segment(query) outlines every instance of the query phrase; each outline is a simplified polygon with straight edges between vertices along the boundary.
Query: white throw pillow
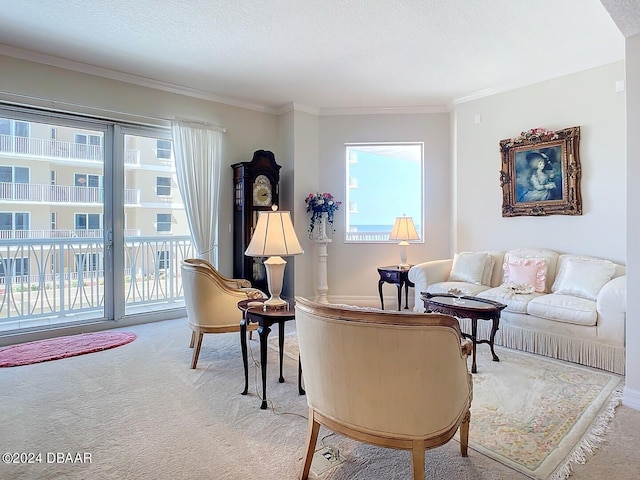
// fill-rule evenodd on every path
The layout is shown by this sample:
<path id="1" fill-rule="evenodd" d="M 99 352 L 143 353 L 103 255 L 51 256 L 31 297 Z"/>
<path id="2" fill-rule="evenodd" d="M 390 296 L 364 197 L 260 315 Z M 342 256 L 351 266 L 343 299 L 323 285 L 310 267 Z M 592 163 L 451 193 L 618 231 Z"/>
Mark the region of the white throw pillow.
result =
<path id="1" fill-rule="evenodd" d="M 479 253 L 463 252 L 461 253 L 455 254 L 452 267 L 448 281 L 455 281 L 471 283 L 481 285 L 483 278 L 483 273 L 487 259 L 488 253 Z"/>
<path id="2" fill-rule="evenodd" d="M 560 294 L 571 295 L 595 301 L 600 290 L 612 277 L 615 272 L 615 266 L 611 261 L 579 257 L 570 257 L 563 261 L 552 288 L 553 293 Z"/>
<path id="3" fill-rule="evenodd" d="M 482 285 L 491 286 L 491 281 L 494 267 L 495 263 L 495 258 L 491 254 L 487 254 L 487 257 L 482 277 L 482 282 L 481 280 Z"/>

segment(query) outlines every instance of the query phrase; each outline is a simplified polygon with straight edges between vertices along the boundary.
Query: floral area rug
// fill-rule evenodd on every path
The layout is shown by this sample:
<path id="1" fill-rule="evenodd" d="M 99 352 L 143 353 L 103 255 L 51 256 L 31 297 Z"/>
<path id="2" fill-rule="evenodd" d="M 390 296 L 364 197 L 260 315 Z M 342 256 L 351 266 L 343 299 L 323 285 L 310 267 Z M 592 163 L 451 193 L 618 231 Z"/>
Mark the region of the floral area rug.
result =
<path id="1" fill-rule="evenodd" d="M 127 332 L 113 332 L 109 331 L 66 336 L 30 342 L 10 346 L 0 349 L 0 367 L 9 367 L 25 365 L 53 360 L 100 351 L 123 345 L 131 342 L 136 339 L 135 333 Z"/>
<path id="2" fill-rule="evenodd" d="M 474 375 L 474 397 L 472 402 L 469 441 L 472 448 L 535 479 L 544 480 L 548 479 L 559 480 L 570 476 L 572 462 L 584 463 L 588 454 L 593 453 L 602 440 L 616 408 L 620 403 L 624 381 L 623 377 L 603 371 L 509 349 L 495 347 L 501 362 L 493 362 L 488 347 L 481 344 L 478 348 L 478 373 Z"/>
<path id="3" fill-rule="evenodd" d="M 570 476 L 572 462 L 584 463 L 588 455 L 596 451 L 621 400 L 624 377 L 595 369 L 501 347 L 495 347 L 501 362 L 493 362 L 488 346 L 479 344 L 477 352 L 478 373 L 473 375 L 474 385 L 469 438 L 471 448 L 536 480 L 561 480 Z M 297 360 L 298 350 L 296 333 L 292 332 L 285 336 L 285 355 Z M 269 346 L 278 351 L 277 335 L 269 340 Z"/>

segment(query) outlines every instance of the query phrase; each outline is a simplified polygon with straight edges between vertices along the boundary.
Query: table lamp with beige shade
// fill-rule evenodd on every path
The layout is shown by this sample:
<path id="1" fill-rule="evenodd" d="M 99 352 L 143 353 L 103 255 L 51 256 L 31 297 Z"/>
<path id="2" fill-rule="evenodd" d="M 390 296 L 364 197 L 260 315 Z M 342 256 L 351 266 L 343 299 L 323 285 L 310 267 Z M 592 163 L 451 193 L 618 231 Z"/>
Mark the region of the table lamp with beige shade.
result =
<path id="1" fill-rule="evenodd" d="M 412 217 L 408 217 L 404 215 L 401 217 L 397 217 L 394 224 L 392 231 L 389 236 L 389 240 L 399 240 L 401 261 L 398 267 L 401 268 L 409 268 L 409 265 L 407 261 L 407 247 L 409 244 L 408 240 L 419 240 L 419 236 L 413 221 Z"/>
<path id="2" fill-rule="evenodd" d="M 286 263 L 282 256 L 296 255 L 304 253 L 298 240 L 288 211 L 278 211 L 274 204 L 271 211 L 264 211 L 259 213 L 257 224 L 245 255 L 255 257 L 269 257 L 264 261 L 270 298 L 264 302 L 265 308 L 286 308 L 287 302 L 280 297 Z"/>

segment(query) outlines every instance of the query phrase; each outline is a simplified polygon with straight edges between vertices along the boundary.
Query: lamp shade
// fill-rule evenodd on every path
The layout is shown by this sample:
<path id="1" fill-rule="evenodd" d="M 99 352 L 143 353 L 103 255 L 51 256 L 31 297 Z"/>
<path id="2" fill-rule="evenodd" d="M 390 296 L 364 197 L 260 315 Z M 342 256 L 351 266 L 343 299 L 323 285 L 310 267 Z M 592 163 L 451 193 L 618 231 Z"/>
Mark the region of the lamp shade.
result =
<path id="1" fill-rule="evenodd" d="M 414 224 L 412 217 L 401 216 L 396 218 L 392 231 L 389 236 L 389 240 L 407 241 L 408 240 L 418 240 L 419 236 Z"/>
<path id="2" fill-rule="evenodd" d="M 257 224 L 252 237 L 245 254 L 248 256 L 258 257 L 281 256 L 296 255 L 304 253 L 295 232 L 290 215 L 289 211 L 267 211 L 259 213 Z"/>

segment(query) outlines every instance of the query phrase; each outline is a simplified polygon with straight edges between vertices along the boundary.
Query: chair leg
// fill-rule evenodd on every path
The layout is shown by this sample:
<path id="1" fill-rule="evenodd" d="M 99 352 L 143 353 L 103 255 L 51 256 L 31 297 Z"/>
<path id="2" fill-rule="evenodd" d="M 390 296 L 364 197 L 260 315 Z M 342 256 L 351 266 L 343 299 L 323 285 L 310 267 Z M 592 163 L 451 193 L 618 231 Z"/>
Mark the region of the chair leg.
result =
<path id="1" fill-rule="evenodd" d="M 424 480 L 425 476 L 425 448 L 424 441 L 420 440 L 414 440 L 412 446 L 412 455 L 413 477 L 414 480 Z"/>
<path id="2" fill-rule="evenodd" d="M 200 351 L 203 338 L 203 333 L 198 331 L 197 336 L 197 341 L 194 349 L 192 358 L 191 369 L 195 369 L 198 359 Z"/>
<path id="3" fill-rule="evenodd" d="M 320 425 L 315 419 L 313 410 L 310 407 L 308 415 L 309 417 L 306 445 L 306 453 L 300 477 L 300 480 L 307 480 L 308 478 L 318 437 Z"/>
<path id="4" fill-rule="evenodd" d="M 460 426 L 460 443 L 461 454 L 464 458 L 467 456 L 468 442 L 469 429 L 470 419 L 470 413 L 469 409 L 466 413 L 462 423 Z"/>
<path id="5" fill-rule="evenodd" d="M 196 334 L 195 331 L 192 331 L 190 343 L 189 347 L 192 348 L 194 347 L 195 342 L 195 338 Z"/>

